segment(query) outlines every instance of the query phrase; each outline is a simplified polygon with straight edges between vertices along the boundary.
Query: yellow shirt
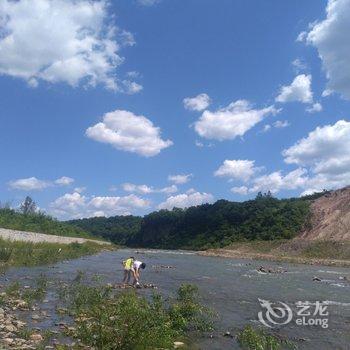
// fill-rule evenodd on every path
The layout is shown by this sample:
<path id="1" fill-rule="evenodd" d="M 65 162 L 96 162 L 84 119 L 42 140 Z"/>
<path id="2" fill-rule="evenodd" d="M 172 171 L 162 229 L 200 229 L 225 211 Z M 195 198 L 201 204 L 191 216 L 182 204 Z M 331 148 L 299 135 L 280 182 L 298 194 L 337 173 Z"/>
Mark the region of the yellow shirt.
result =
<path id="1" fill-rule="evenodd" d="M 132 268 L 133 264 L 133 259 L 129 258 L 123 262 L 124 264 L 125 269 L 130 270 Z"/>

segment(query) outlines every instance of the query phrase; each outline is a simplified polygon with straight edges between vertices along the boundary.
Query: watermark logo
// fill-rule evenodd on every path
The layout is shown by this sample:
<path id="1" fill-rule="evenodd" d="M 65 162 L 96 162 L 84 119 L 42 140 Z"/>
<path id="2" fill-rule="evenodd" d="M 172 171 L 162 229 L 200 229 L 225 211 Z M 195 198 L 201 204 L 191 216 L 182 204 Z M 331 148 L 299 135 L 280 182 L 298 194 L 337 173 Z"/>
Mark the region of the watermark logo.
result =
<path id="1" fill-rule="evenodd" d="M 274 303 L 267 300 L 259 299 L 260 305 L 264 310 L 259 312 L 258 315 L 259 321 L 267 327 L 272 328 L 278 325 L 285 325 L 292 321 L 293 315 L 292 309 L 286 304 L 282 302 Z"/>
<path id="2" fill-rule="evenodd" d="M 258 299 L 263 310 L 258 313 L 258 318 L 261 323 L 267 327 L 272 328 L 289 324 L 290 322 L 294 322 L 298 326 L 319 326 L 323 328 L 328 328 L 328 319 L 329 313 L 327 309 L 328 305 L 318 301 L 314 303 L 298 301 L 295 305 L 296 310 L 293 313 L 293 309 L 287 304 L 283 302 L 273 302 L 262 299 Z"/>

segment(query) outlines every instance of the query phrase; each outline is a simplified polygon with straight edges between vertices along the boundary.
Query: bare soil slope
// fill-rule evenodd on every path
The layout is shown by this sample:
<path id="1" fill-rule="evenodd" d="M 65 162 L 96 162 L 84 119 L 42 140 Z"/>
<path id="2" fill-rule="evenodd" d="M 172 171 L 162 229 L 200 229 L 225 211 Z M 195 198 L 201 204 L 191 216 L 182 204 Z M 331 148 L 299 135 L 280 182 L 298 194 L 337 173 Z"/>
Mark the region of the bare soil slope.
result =
<path id="1" fill-rule="evenodd" d="M 307 240 L 332 240 L 339 241 L 350 240 L 350 186 L 341 189 L 332 191 L 315 200 L 311 205 L 311 216 L 310 223 L 307 228 L 304 229 L 298 237 Z"/>

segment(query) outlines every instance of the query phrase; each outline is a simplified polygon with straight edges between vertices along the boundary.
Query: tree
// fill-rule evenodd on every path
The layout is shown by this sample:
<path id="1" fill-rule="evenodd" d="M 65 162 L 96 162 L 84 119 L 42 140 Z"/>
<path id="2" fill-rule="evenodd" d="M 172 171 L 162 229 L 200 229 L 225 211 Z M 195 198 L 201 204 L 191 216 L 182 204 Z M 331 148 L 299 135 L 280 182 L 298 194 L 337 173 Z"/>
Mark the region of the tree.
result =
<path id="1" fill-rule="evenodd" d="M 37 205 L 36 204 L 31 197 L 27 196 L 22 204 L 21 203 L 20 210 L 21 212 L 26 215 L 35 213 L 37 209 Z"/>

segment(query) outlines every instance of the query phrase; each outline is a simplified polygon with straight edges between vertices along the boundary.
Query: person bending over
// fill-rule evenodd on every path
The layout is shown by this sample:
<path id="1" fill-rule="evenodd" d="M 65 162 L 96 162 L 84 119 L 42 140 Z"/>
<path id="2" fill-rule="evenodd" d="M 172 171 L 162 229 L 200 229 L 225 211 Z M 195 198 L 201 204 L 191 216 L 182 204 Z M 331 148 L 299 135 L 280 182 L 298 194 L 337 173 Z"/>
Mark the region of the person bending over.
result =
<path id="1" fill-rule="evenodd" d="M 140 285 L 139 281 L 140 279 L 140 270 L 143 269 L 141 270 L 145 269 L 146 265 L 146 264 L 140 261 L 136 260 L 133 263 L 133 274 L 134 278 L 133 285 L 137 287 L 141 286 Z"/>

